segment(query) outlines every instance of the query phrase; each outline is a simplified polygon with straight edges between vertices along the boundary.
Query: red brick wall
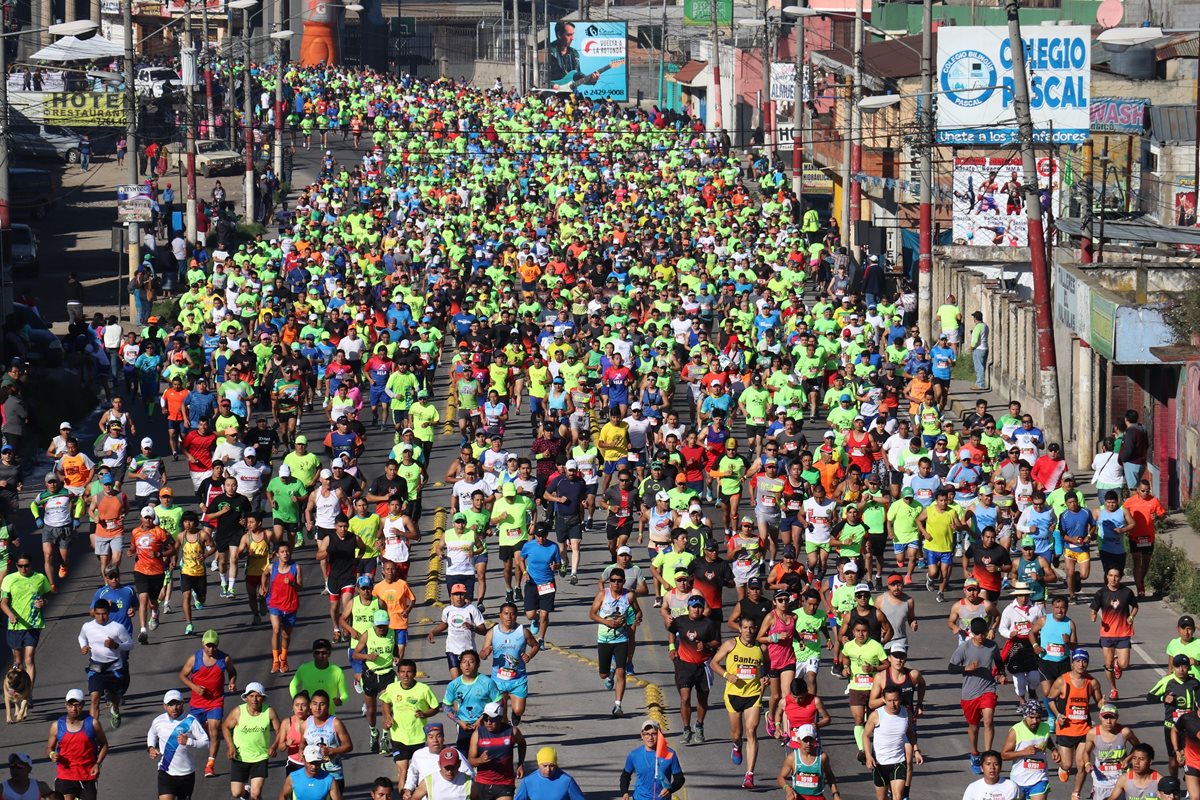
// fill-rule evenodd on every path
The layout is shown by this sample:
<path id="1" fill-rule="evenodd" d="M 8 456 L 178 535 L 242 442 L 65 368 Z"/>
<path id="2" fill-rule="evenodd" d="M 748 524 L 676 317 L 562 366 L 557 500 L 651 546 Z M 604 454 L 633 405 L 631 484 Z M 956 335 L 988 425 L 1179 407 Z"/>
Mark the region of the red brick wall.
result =
<path id="1" fill-rule="evenodd" d="M 1106 433 L 1117 419 L 1123 417 L 1126 411 L 1131 409 L 1137 412 L 1140 420 L 1146 423 L 1146 415 L 1145 411 L 1146 401 L 1140 382 L 1145 371 L 1143 367 L 1131 366 L 1113 365 L 1109 393 L 1109 405 L 1110 419 L 1106 420 L 1104 429 Z"/>

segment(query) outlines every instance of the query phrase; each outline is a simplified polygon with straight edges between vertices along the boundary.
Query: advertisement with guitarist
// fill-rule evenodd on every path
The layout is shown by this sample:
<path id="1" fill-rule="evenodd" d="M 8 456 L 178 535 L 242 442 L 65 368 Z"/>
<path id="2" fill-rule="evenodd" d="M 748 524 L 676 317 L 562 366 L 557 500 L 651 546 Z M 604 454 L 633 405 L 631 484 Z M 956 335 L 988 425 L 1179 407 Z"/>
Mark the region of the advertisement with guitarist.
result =
<path id="1" fill-rule="evenodd" d="M 572 92 L 593 100 L 611 100 L 624 103 L 628 98 L 626 59 L 627 55 L 627 23 L 610 21 L 565 20 L 554 23 L 550 32 L 547 60 L 549 86 L 553 89 Z"/>

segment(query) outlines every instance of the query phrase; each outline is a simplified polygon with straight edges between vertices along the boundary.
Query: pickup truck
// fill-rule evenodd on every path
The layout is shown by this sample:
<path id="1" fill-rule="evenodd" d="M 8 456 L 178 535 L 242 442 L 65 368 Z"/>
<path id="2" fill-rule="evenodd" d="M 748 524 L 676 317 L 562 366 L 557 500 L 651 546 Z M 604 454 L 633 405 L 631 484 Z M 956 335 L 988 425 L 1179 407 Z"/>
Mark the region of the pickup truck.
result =
<path id="1" fill-rule="evenodd" d="M 136 71 L 134 85 L 138 95 L 155 99 L 169 99 L 174 93 L 183 89 L 183 85 L 178 74 L 174 70 L 164 67 L 141 67 Z"/>
<path id="2" fill-rule="evenodd" d="M 244 171 L 244 157 L 227 146 L 222 140 L 203 140 L 196 143 L 196 171 L 205 177 L 210 177 L 217 174 L 234 174 Z M 169 162 L 173 167 L 186 168 L 186 146 L 179 143 L 168 144 Z"/>

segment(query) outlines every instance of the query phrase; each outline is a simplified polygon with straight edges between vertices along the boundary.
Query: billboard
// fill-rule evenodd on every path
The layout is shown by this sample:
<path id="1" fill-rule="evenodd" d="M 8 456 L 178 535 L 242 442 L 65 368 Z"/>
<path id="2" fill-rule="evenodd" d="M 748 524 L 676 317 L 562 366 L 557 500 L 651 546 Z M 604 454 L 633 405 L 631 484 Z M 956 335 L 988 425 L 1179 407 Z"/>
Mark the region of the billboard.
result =
<path id="1" fill-rule="evenodd" d="M 73 91 L 49 92 L 10 92 L 8 97 L 12 110 L 18 115 L 31 122 L 69 127 L 124 127 L 126 123 L 125 98 L 122 92 L 95 92 Z"/>
<path id="2" fill-rule="evenodd" d="M 956 245 L 971 245 L 997 247 L 1021 247 L 1027 245 L 1028 225 L 1023 190 L 1023 171 L 1019 156 L 1015 152 L 1008 157 L 986 157 L 956 158 L 954 162 L 953 187 L 952 241 Z M 1043 195 L 1043 212 L 1058 208 L 1061 175 L 1058 160 L 1040 157 L 1037 161 L 1038 185 L 1043 191 L 1049 187 L 1049 196 Z"/>
<path id="3" fill-rule="evenodd" d="M 135 185 L 118 185 L 117 190 L 117 219 L 119 223 L 144 222 L 149 222 L 153 220 L 153 203 L 150 188 L 144 184 Z"/>
<path id="4" fill-rule="evenodd" d="M 1143 133 L 1145 128 L 1145 115 L 1150 102 L 1144 98 L 1095 97 L 1091 99 L 1090 112 L 1090 128 L 1092 132 L 1139 134 Z"/>
<path id="5" fill-rule="evenodd" d="M 582 21 L 559 21 L 552 26 L 547 53 L 547 74 L 550 87 L 573 92 L 590 99 L 601 100 L 626 101 L 628 97 L 627 76 L 627 22 Z"/>
<path id="6" fill-rule="evenodd" d="M 937 105 L 937 142 L 952 145 L 980 145 L 1007 144 L 1017 141 L 1013 86 L 1012 52 L 1005 26 L 954 27 L 952 35 L 938 36 L 937 49 L 938 100 Z M 1080 144 L 1088 140 L 1090 121 L 1090 72 L 1091 31 L 1087 26 L 1051 26 L 1029 29 L 1023 34 L 1035 141 L 1045 143 Z"/>
<path id="7" fill-rule="evenodd" d="M 711 25 L 714 2 L 716 7 L 716 12 L 718 25 L 725 26 L 732 26 L 733 4 L 732 0 L 684 0 L 684 25 Z"/>

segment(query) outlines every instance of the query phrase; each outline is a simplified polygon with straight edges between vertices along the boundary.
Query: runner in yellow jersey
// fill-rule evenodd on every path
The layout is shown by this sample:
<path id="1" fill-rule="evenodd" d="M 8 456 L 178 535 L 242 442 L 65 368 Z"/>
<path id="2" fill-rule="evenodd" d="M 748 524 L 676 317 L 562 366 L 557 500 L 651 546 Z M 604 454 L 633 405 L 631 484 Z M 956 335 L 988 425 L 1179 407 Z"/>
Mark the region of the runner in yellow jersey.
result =
<path id="1" fill-rule="evenodd" d="M 927 591 L 932 591 L 937 584 L 937 602 L 945 602 L 945 593 L 953 565 L 953 554 L 955 538 L 957 531 L 967 529 L 959 507 L 950 505 L 952 490 L 941 488 L 936 491 L 934 501 L 916 518 L 915 523 L 924 542 L 924 552 L 928 567 L 926 586 Z"/>
<path id="2" fill-rule="evenodd" d="M 261 527 L 260 517 L 256 514 L 251 514 L 246 517 L 246 531 L 238 545 L 237 559 L 247 558 L 245 577 L 247 589 L 247 601 L 252 611 L 254 624 L 261 624 L 261 616 L 265 611 L 265 600 L 259 597 L 258 591 L 271 556 L 271 544 L 268 532 Z"/>
<path id="3" fill-rule="evenodd" d="M 199 526 L 199 517 L 194 511 L 186 511 L 181 518 L 181 530 L 178 538 L 180 557 L 180 588 L 182 596 L 182 606 L 186 623 L 184 630 L 184 635 L 191 635 L 194 631 L 192 609 L 202 610 L 207 599 L 206 559 L 216 553 L 216 547 L 208 530 Z"/>
<path id="4" fill-rule="evenodd" d="M 730 757 L 735 766 L 741 766 L 745 760 L 745 774 L 741 788 L 754 789 L 753 774 L 758 752 L 757 729 L 761 712 L 761 702 L 764 690 L 763 680 L 767 670 L 766 652 L 756 643 L 757 628 L 754 620 L 745 615 L 740 621 L 738 637 L 724 642 L 711 661 L 713 670 L 726 680 L 725 705 L 728 713 L 733 744 Z M 745 752 L 743 756 L 743 737 L 745 741 Z"/>

